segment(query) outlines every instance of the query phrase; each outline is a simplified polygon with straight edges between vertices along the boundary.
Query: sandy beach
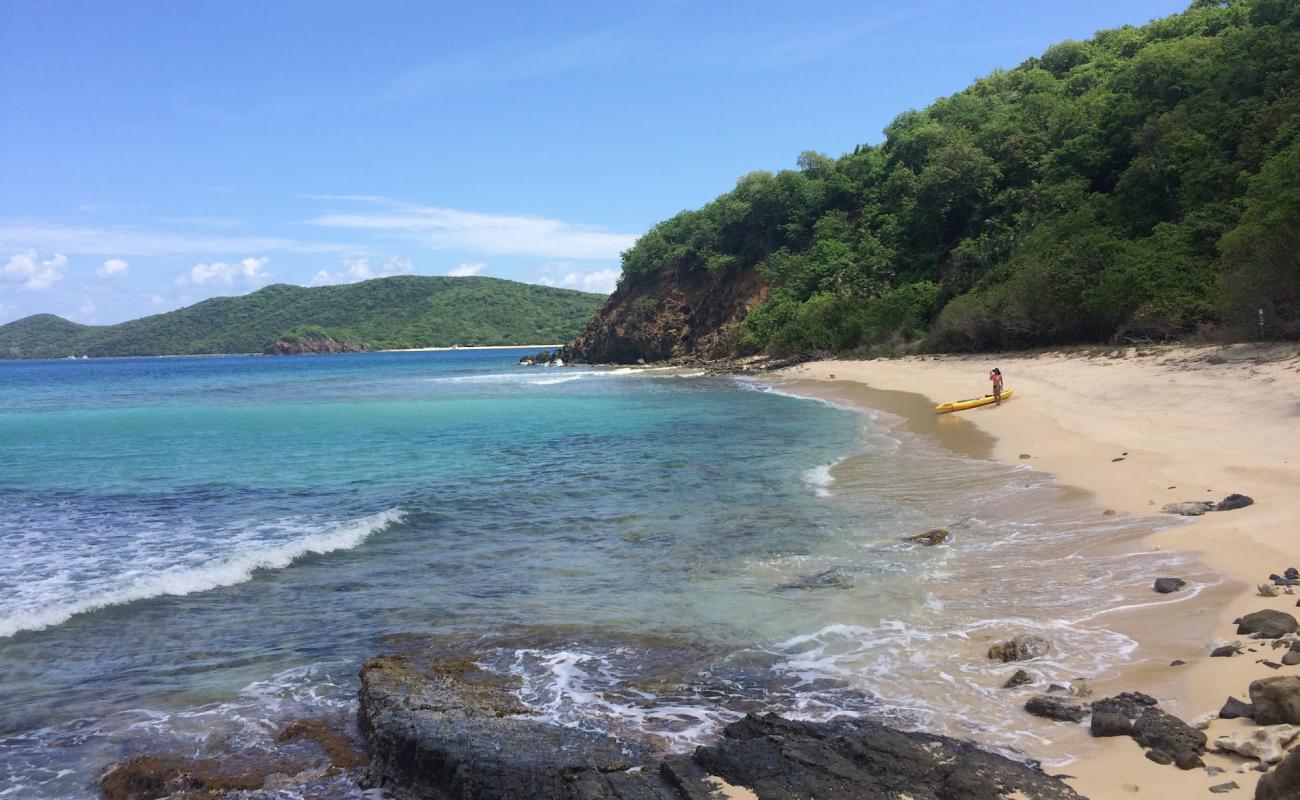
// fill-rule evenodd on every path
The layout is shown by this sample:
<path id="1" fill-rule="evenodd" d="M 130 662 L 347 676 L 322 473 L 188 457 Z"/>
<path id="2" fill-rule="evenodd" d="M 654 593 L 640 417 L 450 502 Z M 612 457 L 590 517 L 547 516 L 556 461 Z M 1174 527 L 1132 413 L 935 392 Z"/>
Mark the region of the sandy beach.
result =
<path id="1" fill-rule="evenodd" d="M 928 405 L 987 393 L 989 368 L 1000 366 L 1016 396 L 1006 403 L 938 417 L 916 413 L 919 397 L 891 401 L 910 408 L 909 428 L 937 436 L 958 449 L 1051 473 L 1062 483 L 1089 492 L 1098 506 L 1124 514 L 1156 515 L 1167 502 L 1220 499 L 1233 492 L 1249 495 L 1256 503 L 1244 509 L 1211 513 L 1144 538 L 1137 547 L 1189 551 L 1226 579 L 1222 585 L 1159 611 L 1117 608 L 1111 626 L 1139 641 L 1138 665 L 1119 678 L 1096 684 L 1098 697 L 1130 689 L 1156 695 L 1162 707 L 1188 721 L 1219 709 L 1229 695 L 1249 701 L 1248 684 L 1258 678 L 1300 673 L 1300 666 L 1273 669 L 1261 663 L 1285 652 L 1235 634 L 1234 618 L 1266 607 L 1295 613 L 1297 595 L 1259 596 L 1255 586 L 1300 561 L 1300 356 L 1293 345 L 1187 348 L 1121 348 L 1025 355 L 925 356 L 864 361 L 820 361 L 788 368 L 780 378 L 791 385 L 814 380 L 824 388 L 805 391 L 853 400 L 854 386 L 874 392 L 855 401 L 879 405 L 893 393 L 920 394 Z M 1092 798 L 1209 796 L 1208 788 L 1232 781 L 1239 786 L 1225 796 L 1251 797 L 1261 773 L 1249 769 L 1258 761 L 1212 751 L 1216 736 L 1256 726 L 1249 720 L 1213 720 L 1205 730 L 1212 746 L 1204 763 L 1225 770 L 1221 774 L 1157 765 L 1128 736 L 1091 740 L 1091 753 L 1063 769 L 1077 790 Z M 1208 658 L 1213 647 L 1243 640 L 1248 649 L 1233 658 Z M 1061 737 L 1089 738 L 1087 727 L 1062 725 Z M 1172 656 L 1188 663 L 1169 667 Z M 1008 703 L 1025 700 L 1008 694 Z"/>

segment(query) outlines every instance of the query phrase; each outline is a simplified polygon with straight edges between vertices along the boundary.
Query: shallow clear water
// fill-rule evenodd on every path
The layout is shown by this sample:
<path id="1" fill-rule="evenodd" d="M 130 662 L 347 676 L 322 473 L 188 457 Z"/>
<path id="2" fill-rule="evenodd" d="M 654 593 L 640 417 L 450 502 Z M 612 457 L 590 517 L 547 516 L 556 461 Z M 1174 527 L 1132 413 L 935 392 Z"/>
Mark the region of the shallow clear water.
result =
<path id="1" fill-rule="evenodd" d="M 1003 703 L 994 690 L 1005 668 L 978 657 L 990 636 L 1045 629 L 1066 646 L 1033 668 L 1052 678 L 1103 673 L 1131 656 L 1133 644 L 1089 618 L 1097 609 L 1135 595 L 1154 569 L 1179 556 L 1119 556 L 1104 546 L 1150 528 L 1149 521 L 1109 518 L 1064 496 L 1038 473 L 958 456 L 896 432 L 893 419 L 783 395 L 760 384 L 663 370 L 516 368 L 519 351 L 455 351 L 288 358 L 227 357 L 0 363 L 0 797 L 89 797 L 100 766 L 132 752 L 232 740 L 257 748 L 293 718 L 344 713 L 351 708 L 357 665 L 399 633 L 463 640 L 485 664 L 521 676 L 523 700 L 558 722 L 652 737 L 664 747 L 690 747 L 748 709 L 817 717 L 876 712 L 1031 752 L 1041 732 L 996 724 Z M 930 549 L 899 545 L 898 536 L 942 524 L 954 529 L 953 545 Z M 840 587 L 783 590 L 783 583 L 833 568 Z"/>

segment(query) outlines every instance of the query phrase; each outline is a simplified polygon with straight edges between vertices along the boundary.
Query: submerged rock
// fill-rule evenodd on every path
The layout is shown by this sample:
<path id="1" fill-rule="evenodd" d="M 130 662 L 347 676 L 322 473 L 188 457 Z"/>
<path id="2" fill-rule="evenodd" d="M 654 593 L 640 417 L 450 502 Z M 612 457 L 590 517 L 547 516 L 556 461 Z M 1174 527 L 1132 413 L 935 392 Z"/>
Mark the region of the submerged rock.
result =
<path id="1" fill-rule="evenodd" d="M 1058 698 L 1040 695 L 1029 699 L 1024 707 L 1027 712 L 1034 715 L 1059 721 L 1078 722 L 1088 715 L 1088 711 L 1079 705 L 1068 703 Z"/>
<path id="2" fill-rule="evenodd" d="M 992 645 L 989 649 L 987 655 L 991 659 L 1007 662 L 1027 660 L 1045 655 L 1051 651 L 1053 645 L 1049 639 L 1035 634 L 1022 634 L 1002 643 Z"/>
<path id="3" fill-rule="evenodd" d="M 1179 578 L 1166 577 L 1156 579 L 1153 586 L 1154 591 L 1162 594 L 1175 592 L 1186 586 L 1186 581 Z"/>
<path id="4" fill-rule="evenodd" d="M 1260 638 L 1276 639 L 1296 631 L 1300 628 L 1300 623 L 1291 614 L 1273 609 L 1266 609 L 1246 615 L 1238 620 L 1237 635 L 1255 634 Z"/>
<path id="5" fill-rule="evenodd" d="M 831 588 L 842 589 L 852 588 L 853 584 L 851 580 L 845 576 L 839 568 L 832 568 L 810 575 L 801 577 L 788 583 L 782 584 L 776 587 L 778 591 L 793 590 L 805 590 Z"/>
<path id="6" fill-rule="evenodd" d="M 1289 675 L 1267 678 L 1254 681 L 1248 686 L 1256 723 L 1260 725 L 1287 724 L 1300 724 L 1300 676 Z"/>
<path id="7" fill-rule="evenodd" d="M 1011 675 L 1003 685 L 1003 688 L 1015 688 L 1022 685 L 1028 684 L 1033 682 L 1033 678 L 1029 673 L 1022 669 L 1018 669 Z"/>
<path id="8" fill-rule="evenodd" d="M 921 544 L 923 546 L 934 546 L 942 543 L 948 539 L 951 535 L 949 530 L 945 528 L 937 528 L 925 532 L 903 537 L 902 541 Z"/>

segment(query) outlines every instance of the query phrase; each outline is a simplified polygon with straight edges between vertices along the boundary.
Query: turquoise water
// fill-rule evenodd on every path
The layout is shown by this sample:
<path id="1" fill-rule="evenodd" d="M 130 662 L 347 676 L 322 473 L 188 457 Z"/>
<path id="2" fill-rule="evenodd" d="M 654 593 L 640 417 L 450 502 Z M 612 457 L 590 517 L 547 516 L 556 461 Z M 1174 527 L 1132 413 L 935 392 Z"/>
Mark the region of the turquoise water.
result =
<path id="1" fill-rule="evenodd" d="M 929 724 L 987 719 L 986 666 L 942 667 L 996 618 L 1108 645 L 1109 662 L 1090 654 L 1054 664 L 1063 673 L 1102 672 L 1131 653 L 1127 639 L 1082 621 L 1092 604 L 1122 600 L 1156 562 L 1057 553 L 1071 568 L 1031 612 L 1015 611 L 994 593 L 966 591 L 1004 563 L 1009 535 L 1020 558 L 1067 536 L 1103 541 L 1131 534 L 1142 521 L 1080 522 L 1096 510 L 1064 507 L 1046 476 L 954 455 L 898 434 L 891 419 L 783 395 L 741 380 L 662 370 L 516 367 L 519 351 L 455 351 L 287 358 L 223 357 L 0 363 L 0 797 L 90 797 L 101 766 L 131 753 L 193 748 L 218 740 L 257 748 L 292 718 L 349 712 L 359 663 L 405 633 L 472 642 L 486 663 L 521 676 L 523 700 L 555 721 L 654 736 L 667 747 L 690 747 L 745 710 L 769 709 L 817 717 L 876 710 Z M 899 534 L 954 523 L 957 543 L 925 552 L 896 544 Z M 783 583 L 833 568 L 846 588 L 790 591 Z M 1004 506 L 1012 492 L 1016 512 L 971 513 Z M 946 476 L 944 492 L 925 487 L 937 472 Z"/>

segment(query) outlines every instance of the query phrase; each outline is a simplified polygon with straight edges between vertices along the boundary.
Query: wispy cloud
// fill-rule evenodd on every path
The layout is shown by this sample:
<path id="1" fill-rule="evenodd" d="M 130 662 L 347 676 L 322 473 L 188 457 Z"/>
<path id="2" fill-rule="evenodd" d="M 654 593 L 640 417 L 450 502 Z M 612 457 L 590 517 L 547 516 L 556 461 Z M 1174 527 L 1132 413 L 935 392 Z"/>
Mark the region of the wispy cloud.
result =
<path id="1" fill-rule="evenodd" d="M 104 261 L 101 267 L 96 269 L 96 273 L 99 277 L 104 278 L 119 274 L 125 273 L 129 268 L 129 263 L 124 260 L 115 258 Z"/>
<path id="2" fill-rule="evenodd" d="M 270 282 L 273 277 L 264 270 L 269 258 L 248 257 L 236 262 L 216 262 L 195 264 L 188 273 L 182 275 L 175 280 L 178 286 L 216 287 L 237 287 L 253 289 L 263 286 Z"/>
<path id="3" fill-rule="evenodd" d="M 543 285 L 556 287 L 577 289 L 583 291 L 609 294 L 613 292 L 620 276 L 620 270 L 612 268 L 589 270 L 574 269 L 571 264 L 546 264 L 538 273 L 537 282 Z"/>
<path id="4" fill-rule="evenodd" d="M 316 286 L 351 283 L 382 277 L 411 273 L 413 269 L 413 262 L 407 256 L 396 256 L 385 261 L 377 266 L 372 265 L 369 258 L 343 258 L 343 270 L 331 273 L 325 270 L 317 271 L 308 285 Z"/>
<path id="5" fill-rule="evenodd" d="M 110 256 L 189 255 L 210 255 L 244 252 L 275 252 L 357 254 L 359 247 L 329 242 L 306 242 L 280 237 L 252 236 L 221 236 L 169 232 L 138 228 L 114 227 L 85 227 L 38 223 L 0 223 L 0 249 L 22 249 L 56 250 L 63 253 Z"/>
<path id="6" fill-rule="evenodd" d="M 445 273 L 448 277 L 467 277 L 482 274 L 487 268 L 487 264 L 482 262 L 472 262 L 468 263 L 463 263 Z"/>
<path id="7" fill-rule="evenodd" d="M 434 250 L 457 250 L 499 255 L 520 255 L 576 259 L 611 259 L 632 245 L 638 237 L 634 234 L 609 232 L 598 227 L 533 216 L 471 212 L 447 208 L 420 206 L 381 198 L 361 197 L 356 199 L 382 208 L 368 213 L 330 213 L 308 220 L 309 224 L 322 227 L 387 232 L 416 241 Z"/>
<path id="8" fill-rule="evenodd" d="M 63 279 L 67 267 L 68 259 L 63 253 L 57 253 L 48 259 L 41 259 L 35 249 L 29 249 L 12 255 L 0 270 L 0 278 L 6 282 L 17 283 L 21 288 L 34 291 L 40 291 L 48 289 Z"/>

